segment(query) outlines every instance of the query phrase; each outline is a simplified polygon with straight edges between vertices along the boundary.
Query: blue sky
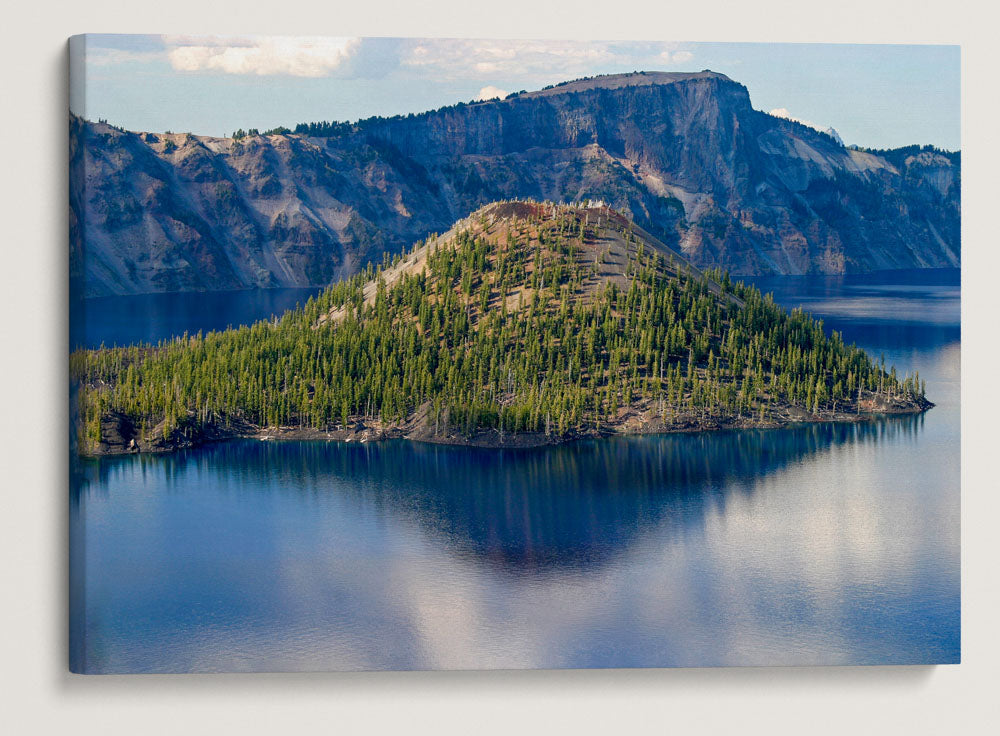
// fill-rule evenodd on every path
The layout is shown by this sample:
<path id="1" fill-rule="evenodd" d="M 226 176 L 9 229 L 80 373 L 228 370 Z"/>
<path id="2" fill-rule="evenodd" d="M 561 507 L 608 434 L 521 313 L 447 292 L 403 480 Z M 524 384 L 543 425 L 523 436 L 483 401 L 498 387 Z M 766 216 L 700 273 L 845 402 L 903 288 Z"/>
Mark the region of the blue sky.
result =
<path id="1" fill-rule="evenodd" d="M 847 143 L 876 147 L 931 143 L 949 149 L 960 148 L 960 51 L 958 46 L 723 43 L 438 39 L 94 35 L 86 36 L 86 95 L 71 97 L 73 112 L 138 130 L 227 135 L 237 128 L 265 128 L 319 120 L 356 120 L 367 116 L 417 112 L 461 101 L 543 86 L 583 76 L 639 70 L 695 71 L 710 68 L 748 86 L 754 108 L 789 116 L 820 127 L 833 126 Z"/>

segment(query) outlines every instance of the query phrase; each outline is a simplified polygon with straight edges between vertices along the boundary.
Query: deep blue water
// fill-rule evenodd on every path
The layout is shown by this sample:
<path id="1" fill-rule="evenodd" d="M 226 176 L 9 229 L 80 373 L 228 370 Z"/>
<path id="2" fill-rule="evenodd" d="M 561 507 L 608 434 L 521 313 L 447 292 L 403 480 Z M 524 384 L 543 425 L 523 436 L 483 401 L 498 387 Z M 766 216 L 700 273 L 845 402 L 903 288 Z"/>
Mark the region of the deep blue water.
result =
<path id="1" fill-rule="evenodd" d="M 92 298 L 75 303 L 71 321 L 73 347 L 121 346 L 142 342 L 152 343 L 188 332 L 219 330 L 275 316 L 306 302 L 309 297 L 320 292 L 319 288 L 281 288 L 211 292 L 148 294 Z"/>
<path id="2" fill-rule="evenodd" d="M 959 291 L 957 271 L 840 279 L 799 278 L 760 282 L 782 305 L 803 305 L 848 338 L 906 371 L 919 370 L 937 407 L 923 415 L 859 425 L 808 425 L 788 429 L 615 439 L 526 451 L 451 448 L 400 441 L 377 444 L 229 442 L 175 455 L 108 458 L 81 464 L 72 495 L 71 659 L 76 670 L 99 672 L 923 663 L 959 661 Z"/>

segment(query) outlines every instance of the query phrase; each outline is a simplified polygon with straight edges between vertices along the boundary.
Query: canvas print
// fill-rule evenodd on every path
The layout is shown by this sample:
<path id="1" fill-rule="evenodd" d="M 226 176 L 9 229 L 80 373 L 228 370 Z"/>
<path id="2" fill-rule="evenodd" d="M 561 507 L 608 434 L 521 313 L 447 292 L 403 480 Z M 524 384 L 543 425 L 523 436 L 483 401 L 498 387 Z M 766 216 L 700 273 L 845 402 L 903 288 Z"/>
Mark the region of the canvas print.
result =
<path id="1" fill-rule="evenodd" d="M 665 667 L 957 663 L 960 659 L 960 50 L 955 46 L 844 45 L 465 39 L 84 35 L 70 39 L 70 669 L 80 673 Z"/>

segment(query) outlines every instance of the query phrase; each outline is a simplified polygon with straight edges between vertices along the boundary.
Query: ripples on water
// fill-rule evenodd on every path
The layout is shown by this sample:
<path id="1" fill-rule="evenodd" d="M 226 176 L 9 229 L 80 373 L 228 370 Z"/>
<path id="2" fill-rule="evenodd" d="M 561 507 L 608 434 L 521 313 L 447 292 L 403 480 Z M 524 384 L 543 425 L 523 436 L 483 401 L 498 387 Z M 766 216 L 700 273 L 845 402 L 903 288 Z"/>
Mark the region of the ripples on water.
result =
<path id="1" fill-rule="evenodd" d="M 775 297 L 783 304 L 810 303 L 832 328 L 906 370 L 919 369 L 937 406 L 928 414 L 855 425 L 807 425 L 784 429 L 616 439 L 525 451 L 452 448 L 399 441 L 375 444 L 231 442 L 173 455 L 108 458 L 81 465 L 72 497 L 73 570 L 87 569 L 73 589 L 73 656 L 76 668 L 94 671 L 288 670 L 309 669 L 667 666 L 671 665 L 956 662 L 959 650 L 958 339 L 956 279 L 949 284 L 864 284 L 861 298 L 853 283 L 785 281 Z M 907 303 L 896 313 L 881 302 L 869 321 L 859 316 L 855 301 L 878 291 Z M 911 321 L 929 302 L 927 323 Z"/>

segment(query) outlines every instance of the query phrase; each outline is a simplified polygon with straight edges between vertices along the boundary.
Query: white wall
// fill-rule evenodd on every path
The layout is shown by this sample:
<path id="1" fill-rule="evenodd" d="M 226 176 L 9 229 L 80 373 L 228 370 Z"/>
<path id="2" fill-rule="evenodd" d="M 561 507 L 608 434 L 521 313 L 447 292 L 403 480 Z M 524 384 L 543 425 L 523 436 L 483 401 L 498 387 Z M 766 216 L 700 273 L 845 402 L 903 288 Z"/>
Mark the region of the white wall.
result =
<path id="1" fill-rule="evenodd" d="M 996 315 L 998 148 L 994 41 L 998 12 L 973 2 L 919 3 L 843 0 L 809 6 L 799 0 L 757 0 L 744 4 L 575 0 L 554 5 L 536 0 L 503 0 L 478 10 L 459 0 L 435 0 L 430 11 L 415 2 L 374 0 L 343 7 L 335 0 L 275 0 L 142 2 L 37 0 L 4 9 L 2 115 L 0 277 L 3 408 L 0 437 L 4 461 L 0 475 L 0 592 L 0 719 L 6 733 L 43 733 L 57 729 L 96 734 L 302 731 L 308 727 L 333 732 L 526 732 L 679 730 L 683 732 L 838 733 L 848 732 L 975 733 L 997 725 L 998 612 L 998 485 L 995 476 L 997 388 Z M 73 677 L 66 673 L 66 494 L 63 463 L 66 308 L 65 183 L 66 36 L 92 32 L 238 32 L 346 35 L 653 38 L 732 41 L 959 42 L 964 45 L 964 278 L 963 585 L 963 665 L 937 668 L 841 668 L 470 673 L 394 673 L 357 675 Z"/>

